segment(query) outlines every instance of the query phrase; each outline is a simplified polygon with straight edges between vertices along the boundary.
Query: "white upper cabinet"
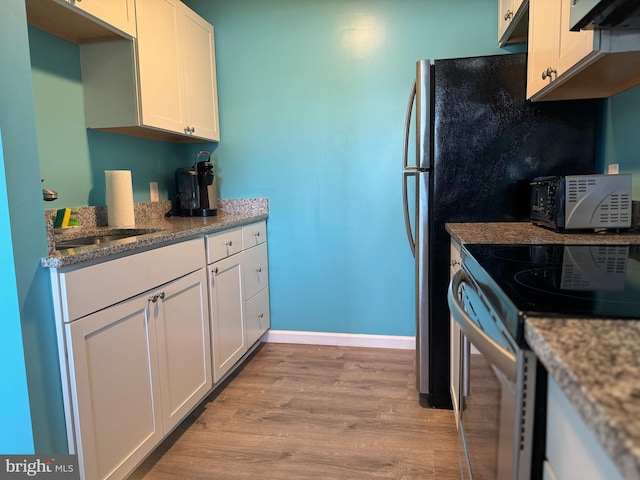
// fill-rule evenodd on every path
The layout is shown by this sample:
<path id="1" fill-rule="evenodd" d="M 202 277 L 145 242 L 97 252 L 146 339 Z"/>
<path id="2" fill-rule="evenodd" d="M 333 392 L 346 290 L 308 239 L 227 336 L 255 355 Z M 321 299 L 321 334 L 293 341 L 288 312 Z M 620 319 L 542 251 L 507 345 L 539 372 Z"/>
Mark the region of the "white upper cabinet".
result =
<path id="1" fill-rule="evenodd" d="M 26 0 L 27 17 L 29 24 L 78 44 L 117 38 L 131 38 L 136 36 L 135 0 Z"/>
<path id="2" fill-rule="evenodd" d="M 527 97 L 534 101 L 597 98 L 608 97 L 640 83 L 640 31 L 624 31 L 586 30 L 575 32 L 569 31 L 569 19 L 572 0 L 530 0 L 529 17 L 529 44 Z"/>
<path id="3" fill-rule="evenodd" d="M 500 47 L 510 43 L 527 42 L 528 18 L 529 0 L 498 0 L 498 43 Z"/>
<path id="4" fill-rule="evenodd" d="M 80 47 L 87 126 L 131 135 L 177 142 L 220 141 L 218 114 L 213 27 L 178 0 L 136 0 L 137 38 L 135 42 L 117 41 L 86 45 Z"/>

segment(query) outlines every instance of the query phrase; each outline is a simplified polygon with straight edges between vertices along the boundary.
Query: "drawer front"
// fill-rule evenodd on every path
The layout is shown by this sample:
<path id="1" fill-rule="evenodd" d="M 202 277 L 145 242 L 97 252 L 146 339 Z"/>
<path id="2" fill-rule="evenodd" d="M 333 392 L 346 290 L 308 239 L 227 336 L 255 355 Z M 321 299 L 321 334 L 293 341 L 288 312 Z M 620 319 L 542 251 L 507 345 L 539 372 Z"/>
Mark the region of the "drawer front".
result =
<path id="1" fill-rule="evenodd" d="M 266 220 L 248 225 L 242 227 L 243 247 L 245 249 L 267 242 Z"/>
<path id="2" fill-rule="evenodd" d="M 207 264 L 210 264 L 239 252 L 242 250 L 242 227 L 238 227 L 233 229 L 227 230 L 206 236 L 205 238 L 207 257 Z"/>
<path id="3" fill-rule="evenodd" d="M 248 249 L 243 252 L 244 258 L 244 280 L 245 300 L 248 300 L 268 285 L 268 268 L 267 243 L 263 243 L 254 247 Z"/>
<path id="4" fill-rule="evenodd" d="M 267 287 L 246 302 L 245 311 L 247 344 L 250 348 L 270 327 L 269 298 L 269 289 Z"/>
<path id="5" fill-rule="evenodd" d="M 64 321 L 69 322 L 161 285 L 203 267 L 202 262 L 204 251 L 202 237 L 198 238 L 86 267 L 64 272 L 59 274 L 60 288 L 63 304 Z"/>

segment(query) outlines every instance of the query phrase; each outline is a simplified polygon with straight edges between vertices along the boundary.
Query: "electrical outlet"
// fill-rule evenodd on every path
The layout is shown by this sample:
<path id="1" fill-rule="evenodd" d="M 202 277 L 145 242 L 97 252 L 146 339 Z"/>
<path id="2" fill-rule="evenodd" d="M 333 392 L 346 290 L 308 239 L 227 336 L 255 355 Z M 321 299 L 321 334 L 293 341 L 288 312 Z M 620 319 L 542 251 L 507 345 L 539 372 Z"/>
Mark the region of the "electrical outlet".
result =
<path id="1" fill-rule="evenodd" d="M 150 201 L 153 202 L 159 202 L 158 183 L 156 182 L 151 182 L 149 183 L 150 189 Z"/>
<path id="2" fill-rule="evenodd" d="M 618 174 L 619 172 L 619 164 L 615 163 L 617 164 L 609 164 L 608 167 L 608 174 Z"/>

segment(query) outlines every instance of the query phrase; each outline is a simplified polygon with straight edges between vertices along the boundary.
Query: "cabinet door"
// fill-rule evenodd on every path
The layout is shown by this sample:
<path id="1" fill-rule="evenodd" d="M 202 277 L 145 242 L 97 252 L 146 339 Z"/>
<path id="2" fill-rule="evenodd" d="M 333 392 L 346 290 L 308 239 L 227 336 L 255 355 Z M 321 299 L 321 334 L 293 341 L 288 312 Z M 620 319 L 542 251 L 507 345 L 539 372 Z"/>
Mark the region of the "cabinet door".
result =
<path id="1" fill-rule="evenodd" d="M 559 36 L 560 28 L 561 4 L 559 0 L 530 0 L 529 23 L 528 61 L 527 76 L 527 98 L 529 98 L 556 79 L 558 75 Z"/>
<path id="2" fill-rule="evenodd" d="M 268 285 L 268 268 L 267 243 L 263 243 L 243 251 L 244 259 L 244 299 L 248 300 Z"/>
<path id="3" fill-rule="evenodd" d="M 152 314 L 157 320 L 157 336 L 162 398 L 163 421 L 165 433 L 169 431 L 189 413 L 212 388 L 211 355 L 206 273 L 205 269 L 200 269 L 165 286 L 153 294 L 150 306 Z"/>
<path id="4" fill-rule="evenodd" d="M 189 8 L 184 6 L 182 46 L 181 47 L 184 59 L 184 85 L 187 128 L 192 136 L 212 140 L 219 141 L 220 137 L 218 116 L 214 37 L 213 27 Z"/>
<path id="5" fill-rule="evenodd" d="M 247 345 L 251 347 L 270 327 L 269 298 L 269 289 L 266 288 L 246 302 L 245 312 Z"/>
<path id="6" fill-rule="evenodd" d="M 559 44 L 558 75 L 561 75 L 584 59 L 594 51 L 594 43 L 595 35 L 594 30 L 584 30 L 577 32 L 573 32 L 569 30 L 569 20 L 572 0 L 562 0 L 560 21 Z"/>
<path id="7" fill-rule="evenodd" d="M 73 401 L 74 420 L 80 468 L 88 479 L 121 478 L 130 471 L 150 452 L 163 436 L 155 328 L 153 319 L 149 318 L 146 296 L 138 296 L 66 325 L 67 348 L 72 390 L 75 394 Z"/>
<path id="8" fill-rule="evenodd" d="M 623 476 L 578 412 L 549 374 L 548 381 L 546 435 L 546 455 L 548 463 L 546 469 L 554 474 L 556 480 L 593 479 L 622 480 Z"/>
<path id="9" fill-rule="evenodd" d="M 211 329 L 213 341 L 213 364 L 214 382 L 218 382 L 247 351 L 244 318 L 243 282 L 242 271 L 242 254 L 237 254 L 209 265 L 209 283 L 210 295 Z"/>
<path id="10" fill-rule="evenodd" d="M 513 19 L 515 12 L 514 4 L 515 4 L 514 0 L 498 0 L 498 40 L 500 40 Z"/>
<path id="11" fill-rule="evenodd" d="M 459 413 L 462 405 L 461 390 L 461 384 L 462 378 L 461 373 L 461 369 L 463 365 L 462 357 L 463 347 L 462 349 L 463 337 L 460 328 L 456 322 L 450 316 L 450 384 L 450 388 L 456 425 L 459 428 Z M 450 251 L 450 278 L 460 269 L 461 260 L 460 245 L 452 239 Z"/>
<path id="12" fill-rule="evenodd" d="M 65 3 L 73 6 L 89 14 L 108 25 L 112 26 L 132 37 L 136 37 L 135 10 L 135 5 L 134 0 L 56 0 L 60 3 Z"/>
<path id="13" fill-rule="evenodd" d="M 136 0 L 137 18 L 137 46 L 141 116 L 141 121 L 143 125 L 176 132 L 185 133 L 186 115 L 183 102 L 184 94 L 183 67 L 180 47 L 181 5 L 178 0 Z"/>

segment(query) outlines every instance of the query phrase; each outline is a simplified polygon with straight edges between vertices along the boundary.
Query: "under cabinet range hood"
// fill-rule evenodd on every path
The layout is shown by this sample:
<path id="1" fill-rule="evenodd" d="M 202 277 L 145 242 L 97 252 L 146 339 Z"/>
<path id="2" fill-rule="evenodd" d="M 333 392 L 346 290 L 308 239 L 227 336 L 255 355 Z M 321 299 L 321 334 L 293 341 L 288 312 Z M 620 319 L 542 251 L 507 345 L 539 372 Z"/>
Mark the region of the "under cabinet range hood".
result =
<path id="1" fill-rule="evenodd" d="M 578 31 L 582 29 L 601 29 L 634 30 L 640 29 L 640 2 L 637 0 L 571 0 L 570 27 L 571 31 Z"/>

